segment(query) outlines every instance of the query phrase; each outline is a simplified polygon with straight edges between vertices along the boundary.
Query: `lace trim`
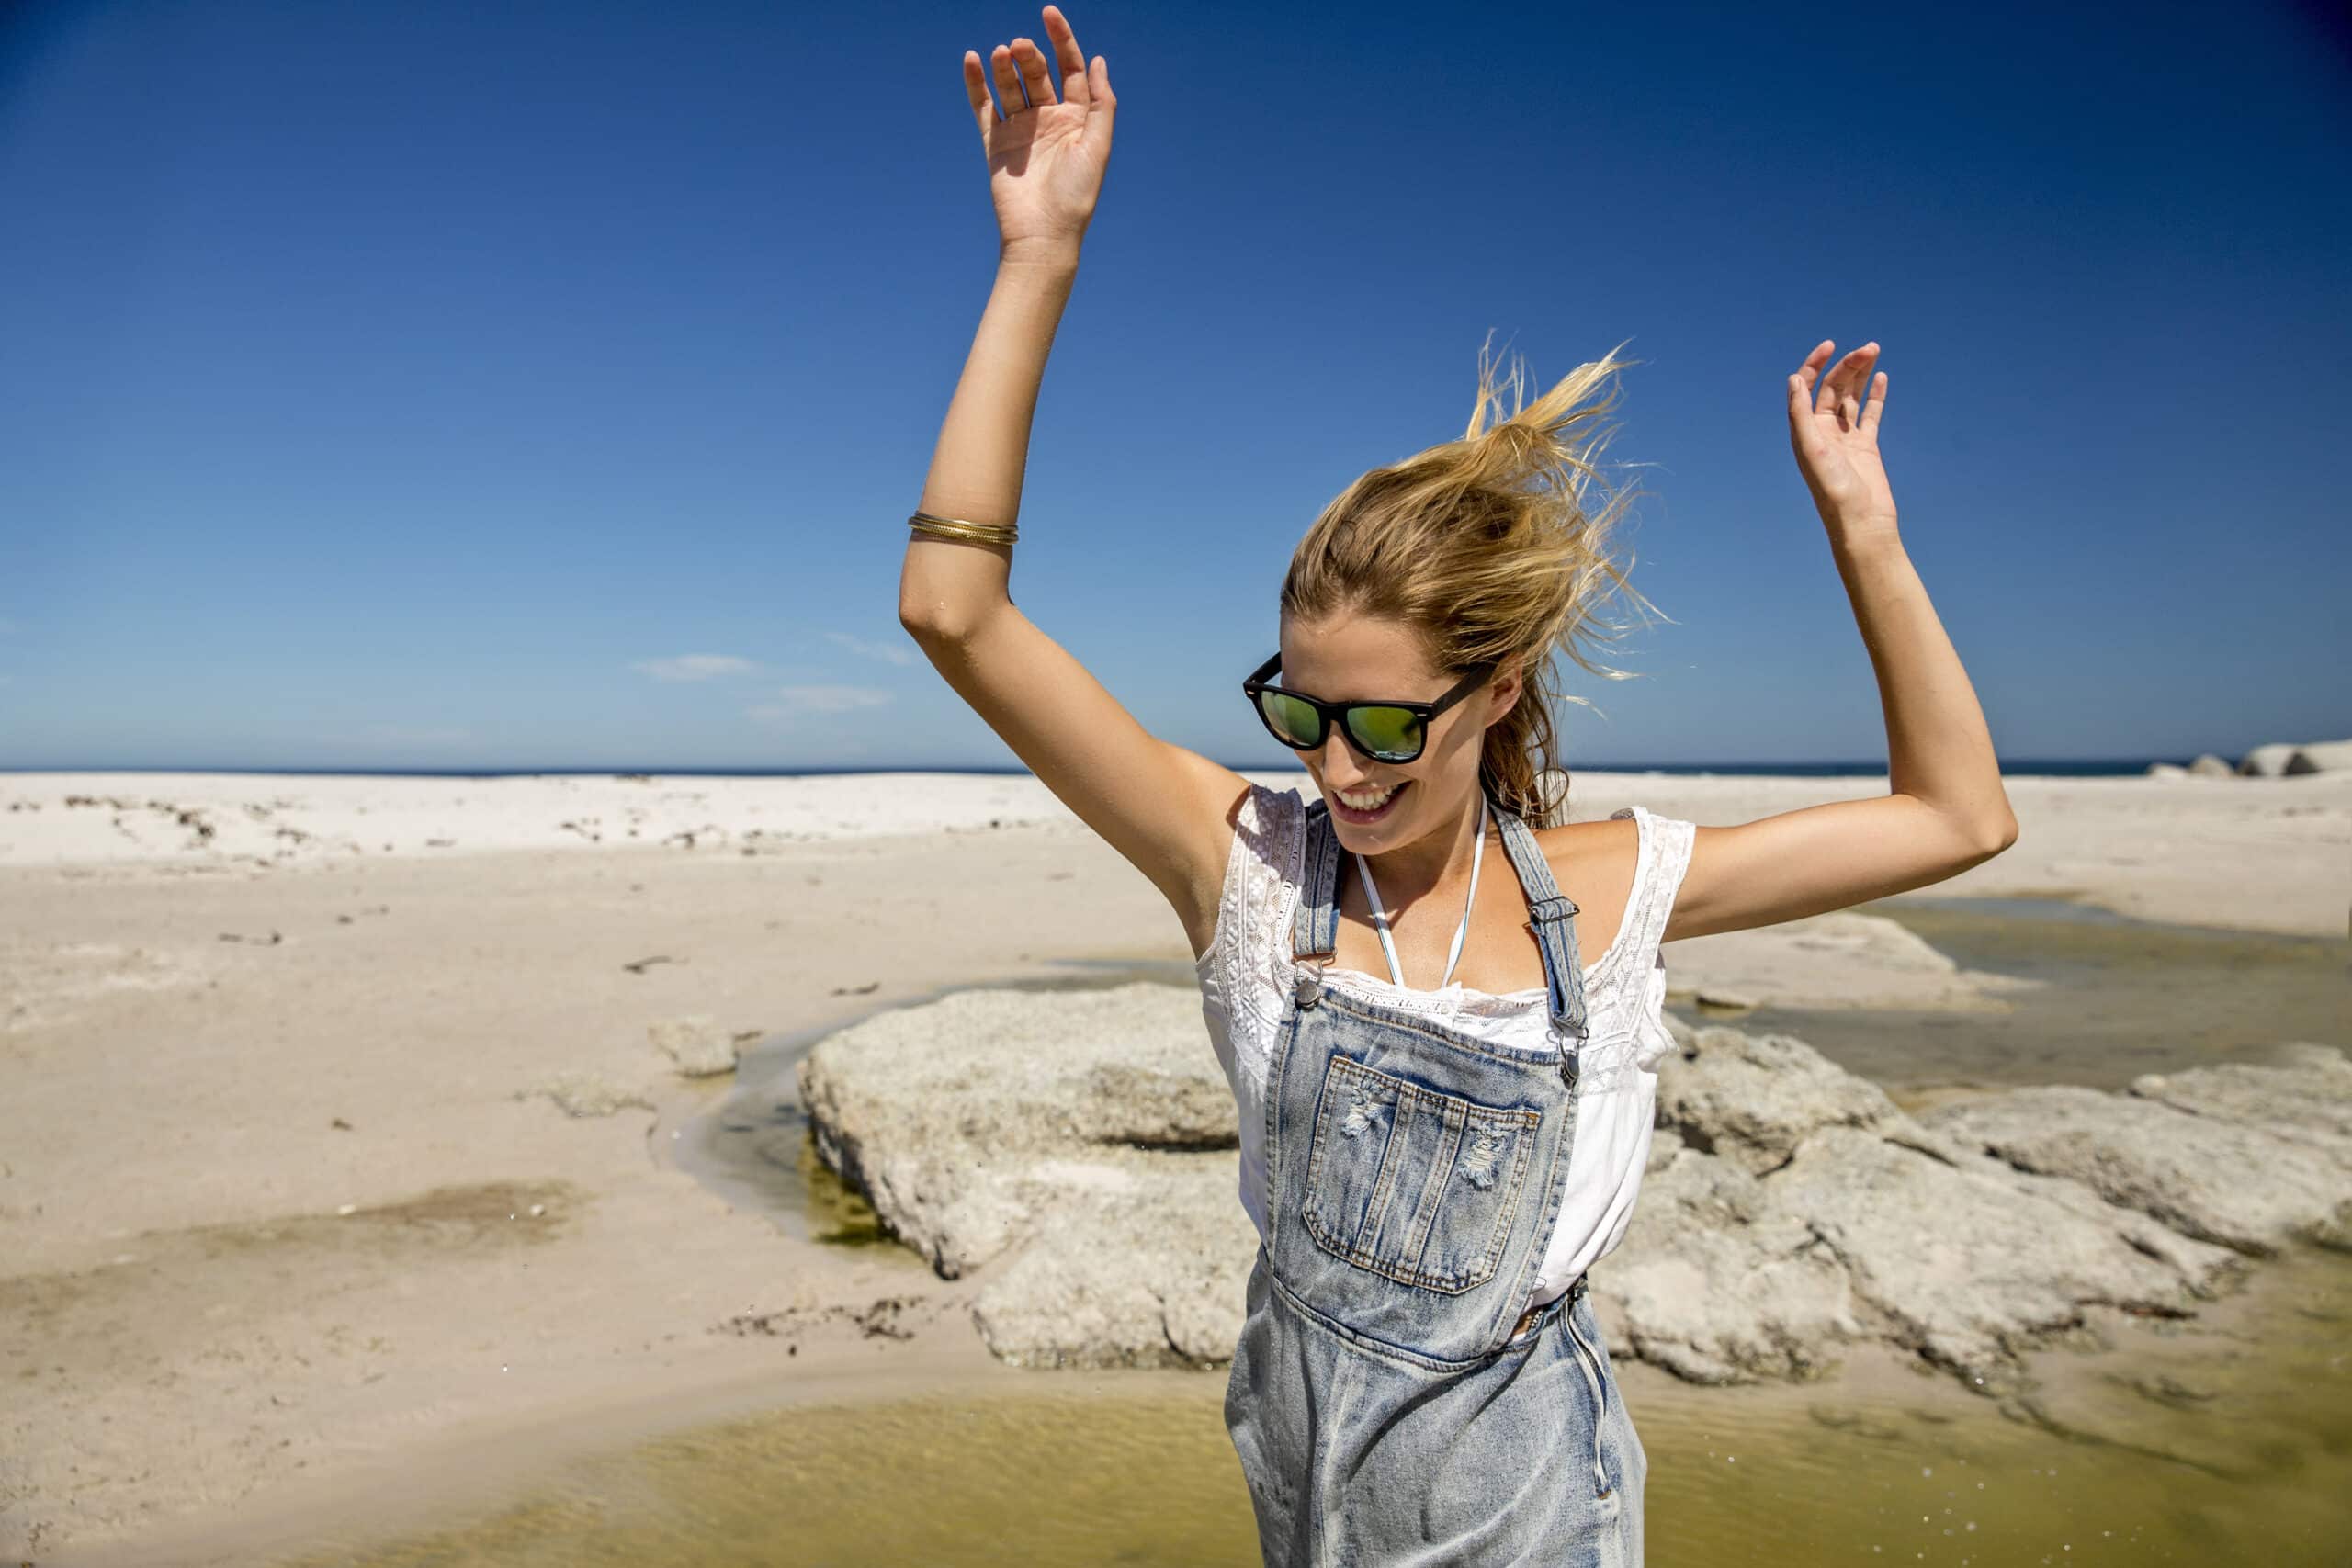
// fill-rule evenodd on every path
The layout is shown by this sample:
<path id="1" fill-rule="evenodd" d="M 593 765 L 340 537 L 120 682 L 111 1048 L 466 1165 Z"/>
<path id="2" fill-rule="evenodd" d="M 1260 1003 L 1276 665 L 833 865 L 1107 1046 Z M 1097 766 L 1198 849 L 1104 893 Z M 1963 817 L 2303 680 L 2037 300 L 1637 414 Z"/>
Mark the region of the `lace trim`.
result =
<path id="1" fill-rule="evenodd" d="M 1203 959 L 1223 998 L 1238 1069 L 1261 1083 L 1273 1033 L 1286 1007 L 1290 936 L 1304 874 L 1306 803 L 1297 790 L 1276 791 L 1253 782 L 1238 814 L 1213 946 Z M 1586 1046 L 1579 1092 L 1603 1092 L 1626 1087 L 1634 1071 L 1653 1069 L 1673 1044 L 1660 1015 L 1665 987 L 1663 954 L 1654 957 L 1645 974 L 1633 970 L 1634 955 L 1656 951 L 1690 860 L 1696 825 L 1634 806 L 1612 813 L 1612 819 L 1633 818 L 1639 832 L 1636 879 L 1620 934 L 1585 979 L 1593 1035 Z M 1532 1031 L 1552 1038 L 1544 987 L 1498 996 L 1452 986 L 1441 992 L 1410 991 L 1379 976 L 1334 969 L 1334 982 L 1488 1036 Z"/>

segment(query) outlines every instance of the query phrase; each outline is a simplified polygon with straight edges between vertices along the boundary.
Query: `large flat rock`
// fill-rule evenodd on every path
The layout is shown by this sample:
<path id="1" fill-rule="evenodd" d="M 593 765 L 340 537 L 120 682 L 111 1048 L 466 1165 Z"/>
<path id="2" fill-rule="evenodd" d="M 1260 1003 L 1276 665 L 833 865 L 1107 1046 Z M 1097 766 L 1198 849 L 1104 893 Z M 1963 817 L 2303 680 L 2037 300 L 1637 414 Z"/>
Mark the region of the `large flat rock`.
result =
<path id="1" fill-rule="evenodd" d="M 2022 1351 L 2087 1333 L 2114 1314 L 2189 1316 L 2255 1255 L 2294 1235 L 2328 1235 L 2346 1199 L 2343 1129 L 2352 1125 L 2352 1064 L 2324 1046 L 2283 1047 L 2277 1066 L 2233 1066 L 2142 1080 L 2129 1095 L 2047 1088 L 1992 1095 L 1915 1117 L 1794 1036 L 1670 1021 L 1680 1049 L 1661 1064 L 1655 1138 L 1639 1207 L 1623 1243 L 1593 1271 L 1595 1306 L 1629 1352 L 1697 1382 L 1822 1377 L 1857 1340 L 1891 1342 L 1989 1393 L 2017 1387 Z M 799 1068 L 820 1152 L 872 1201 L 886 1224 L 948 1278 L 977 1270 L 976 1325 L 996 1356 L 1035 1368 L 1223 1364 L 1237 1337 L 1257 1236 L 1239 1203 L 1235 1109 L 1192 989 L 1141 983 L 1092 991 L 974 990 L 877 1015 L 822 1040 Z"/>
<path id="2" fill-rule="evenodd" d="M 1919 1120 L 1948 1137 L 2025 1169 L 2079 1181 L 2112 1203 L 2139 1211 L 2185 1235 L 2257 1255 L 2268 1255 L 2291 1239 L 2335 1235 L 2352 1196 L 2352 1168 L 2327 1147 L 2254 1121 L 2199 1113 L 2144 1094 L 2114 1094 L 2072 1086 L 2039 1086 L 1939 1107 Z M 2253 1089 L 2271 1068 L 2245 1067 L 2229 1078 L 2242 1113 L 2285 1095 Z M 2307 1130 L 2304 1109 L 2290 1112 Z"/>

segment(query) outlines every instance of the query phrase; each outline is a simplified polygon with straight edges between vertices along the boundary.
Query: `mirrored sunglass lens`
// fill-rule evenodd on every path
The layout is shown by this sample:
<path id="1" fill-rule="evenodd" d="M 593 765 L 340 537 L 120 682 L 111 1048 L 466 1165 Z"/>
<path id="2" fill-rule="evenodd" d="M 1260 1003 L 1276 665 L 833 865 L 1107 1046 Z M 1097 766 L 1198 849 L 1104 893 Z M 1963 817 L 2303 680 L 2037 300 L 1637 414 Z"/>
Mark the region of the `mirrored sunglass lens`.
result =
<path id="1" fill-rule="evenodd" d="M 1366 749 L 1385 760 L 1408 761 L 1419 750 L 1422 740 L 1422 722 L 1418 716 L 1407 709 L 1374 706 L 1351 710 L 1349 717 L 1351 731 Z"/>
<path id="2" fill-rule="evenodd" d="M 1320 716 L 1313 707 L 1283 693 L 1269 690 L 1260 694 L 1261 707 L 1272 729 L 1289 745 L 1300 750 L 1314 750 L 1320 745 Z"/>

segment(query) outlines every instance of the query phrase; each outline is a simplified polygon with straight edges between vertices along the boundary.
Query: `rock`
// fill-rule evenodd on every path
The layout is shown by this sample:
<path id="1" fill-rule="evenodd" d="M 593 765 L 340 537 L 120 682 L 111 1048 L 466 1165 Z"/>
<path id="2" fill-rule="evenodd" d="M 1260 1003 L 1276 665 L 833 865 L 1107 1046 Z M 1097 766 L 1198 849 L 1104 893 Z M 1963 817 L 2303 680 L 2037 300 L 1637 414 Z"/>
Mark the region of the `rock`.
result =
<path id="1" fill-rule="evenodd" d="M 1693 1000 L 1699 1006 L 1734 1010 L 1752 1010 L 1760 1005 L 1760 999 L 1748 994 L 1725 988 L 1708 988 L 1696 991 Z"/>
<path id="2" fill-rule="evenodd" d="M 2153 1254 L 2147 1245 L 2154 1224 L 2101 1203 L 2070 1181 L 2021 1175 L 1984 1158 L 1951 1166 L 1850 1126 L 1830 1126 L 1809 1138 L 1788 1167 L 1765 1181 L 1774 1211 L 1794 1214 L 1845 1270 L 1856 1297 L 1878 1317 L 1880 1334 L 1963 1376 L 1981 1392 L 2004 1392 L 2014 1381 L 2017 1353 L 2076 1328 L 2085 1302 L 2178 1310 L 2234 1261 L 2222 1248 L 2175 1237 Z"/>
<path id="3" fill-rule="evenodd" d="M 2144 1074 L 2132 1081 L 2130 1093 L 2201 1116 L 2259 1128 L 2278 1136 L 2312 1143 L 2343 1156 L 2352 1156 L 2352 1062 L 2336 1047 L 2298 1042 L 2278 1047 L 2272 1066 L 2224 1063 L 2170 1074 Z"/>
<path id="4" fill-rule="evenodd" d="M 697 1014 L 649 1024 L 648 1034 L 652 1043 L 674 1060 L 676 1073 L 684 1077 L 705 1077 L 733 1072 L 738 1063 L 735 1040 L 718 1029 L 710 1015 Z"/>
<path id="5" fill-rule="evenodd" d="M 2181 765 L 2162 761 L 2150 764 L 2146 771 L 2146 776 L 2157 778 L 2175 779 L 2188 777 L 2188 770 Z"/>
<path id="6" fill-rule="evenodd" d="M 2080 1181 L 2109 1202 L 2142 1212 L 2187 1235 L 2259 1256 L 2270 1254 L 2291 1237 L 2327 1234 L 2352 1199 L 2352 1170 L 2328 1151 L 2259 1126 L 2195 1113 L 2154 1099 L 2064 1085 L 2018 1089 L 1936 1109 L 1919 1119 L 1924 1125 L 2022 1168 Z M 2208 1081 L 2198 1089 L 2210 1097 L 2226 1093 Z"/>
<path id="7" fill-rule="evenodd" d="M 1876 1086 L 1840 1068 L 1794 1036 L 1773 1033 L 1751 1034 L 1725 1025 L 1701 1028 L 1670 1067 L 1662 1066 L 1656 1099 L 1657 1125 L 1674 1130 L 1693 1150 L 1717 1155 L 1750 1173 L 1763 1174 L 1787 1163 L 1801 1141 L 1824 1126 L 1843 1124 L 1874 1130 L 1908 1120 Z"/>
<path id="8" fill-rule="evenodd" d="M 2235 770 L 2223 759 L 2211 752 L 2199 755 L 2188 767 L 2187 772 L 2193 775 L 2206 777 L 2230 777 L 2234 775 Z"/>
<path id="9" fill-rule="evenodd" d="M 1232 1093 L 1209 1045 L 1196 990 L 1138 983 L 1093 991 L 971 990 L 873 1016 L 820 1041 L 799 1066 L 799 1088 L 823 1157 L 868 1197 L 885 1224 L 950 1279 L 1006 1260 L 975 1301 L 975 1319 L 994 1353 L 1028 1366 L 1148 1366 L 1226 1359 L 1237 1338 L 1256 1234 L 1238 1199 L 1238 1118 Z"/>
<path id="10" fill-rule="evenodd" d="M 973 1303 L 973 1319 L 989 1350 L 1003 1361 L 1027 1367 L 1086 1368 L 1214 1365 L 1228 1359 L 1241 1327 L 1247 1277 L 1256 1251 L 1256 1232 L 1236 1199 L 1231 1160 L 1191 1158 L 1156 1179 L 1080 1188 L 1057 1205 L 1041 1210 L 1031 1243 L 989 1280 Z"/>
<path id="11" fill-rule="evenodd" d="M 2018 1393 L 2025 1349 L 2096 1339 L 2126 1317 L 2188 1315 L 2255 1252 L 2290 1234 L 2319 1234 L 2345 1198 L 2352 1064 L 2329 1047 L 2283 1046 L 2274 1066 L 2236 1066 L 2143 1078 L 2130 1095 L 2030 1089 L 1948 1104 L 1917 1118 L 1793 1036 L 1691 1023 L 1666 1014 L 1679 1050 L 1662 1062 L 1644 1190 L 1623 1242 L 1592 1274 L 1595 1311 L 1629 1352 L 1694 1382 L 1719 1383 L 1821 1377 L 1856 1339 L 1888 1340 L 1987 1393 Z M 820 1042 L 800 1066 L 800 1087 L 823 1156 L 869 1197 L 887 1225 L 946 1276 L 978 1275 L 972 1318 L 992 1355 L 1028 1367 L 1216 1366 L 1230 1358 L 1258 1239 L 1238 1198 L 1237 1120 L 1193 989 L 1141 983 L 1095 991 L 972 990 L 869 1018 Z"/>
<path id="12" fill-rule="evenodd" d="M 2287 776 L 2352 770 L 2352 739 L 2335 741 L 2310 743 L 2295 749 L 2281 770 Z"/>
<path id="13" fill-rule="evenodd" d="M 1866 1332 L 1855 1313 L 1848 1273 L 1833 1256 L 1819 1249 L 1807 1225 L 1772 1202 L 1766 1183 L 1732 1162 L 1679 1145 L 1663 1170 L 1646 1178 L 1626 1237 L 1593 1275 L 1597 1311 L 1610 1301 L 1603 1329 L 1638 1356 L 1694 1382 L 1722 1383 L 1816 1377 L 1835 1368 L 1834 1343 Z"/>
<path id="14" fill-rule="evenodd" d="M 2242 776 L 2278 777 L 2283 774 L 2288 762 L 2298 748 L 2290 743 L 2270 743 L 2256 747 L 2241 760 L 2236 772 Z"/>
<path id="15" fill-rule="evenodd" d="M 1951 1011 L 2007 1011 L 2007 993 L 2040 987 L 2041 981 L 1960 968 L 1951 958 L 1900 924 L 1885 917 L 1841 911 L 1761 927 L 1680 940 L 1673 944 L 1668 983 L 1673 991 L 1744 997 L 1787 1007 L 1931 1009 Z"/>

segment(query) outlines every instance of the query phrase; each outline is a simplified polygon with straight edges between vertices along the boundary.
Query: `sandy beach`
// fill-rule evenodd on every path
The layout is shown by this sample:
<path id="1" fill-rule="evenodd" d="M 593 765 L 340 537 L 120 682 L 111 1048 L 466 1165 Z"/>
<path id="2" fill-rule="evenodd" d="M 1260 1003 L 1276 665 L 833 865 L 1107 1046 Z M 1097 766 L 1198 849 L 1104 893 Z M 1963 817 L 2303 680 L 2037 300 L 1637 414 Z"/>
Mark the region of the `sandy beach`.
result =
<path id="1" fill-rule="evenodd" d="M 0 773 L 0 1543 L 12 1562 L 158 1561 L 245 1509 L 358 1495 L 394 1474 L 485 1487 L 579 1444 L 735 1407 L 1054 1377 L 997 1366 L 965 1318 L 977 1280 L 939 1280 L 902 1249 L 819 1246 L 725 1200 L 673 1159 L 671 1134 L 725 1092 L 726 1077 L 684 1077 L 653 1032 L 696 1016 L 740 1043 L 812 1032 L 954 986 L 1045 975 L 1070 960 L 1188 962 L 1182 931 L 1156 890 L 1029 777 L 941 773 L 762 780 L 616 775 L 472 779 L 255 774 Z M 2009 778 L 2021 839 L 2007 853 L 1922 894 L 2064 897 L 2150 921 L 2344 939 L 2352 911 L 2352 773 L 2276 779 Z M 1577 773 L 1572 817 L 1594 819 L 1629 803 L 1715 825 L 1884 791 L 1885 780 Z M 608 1114 L 569 1114 L 582 1084 L 605 1097 Z"/>

